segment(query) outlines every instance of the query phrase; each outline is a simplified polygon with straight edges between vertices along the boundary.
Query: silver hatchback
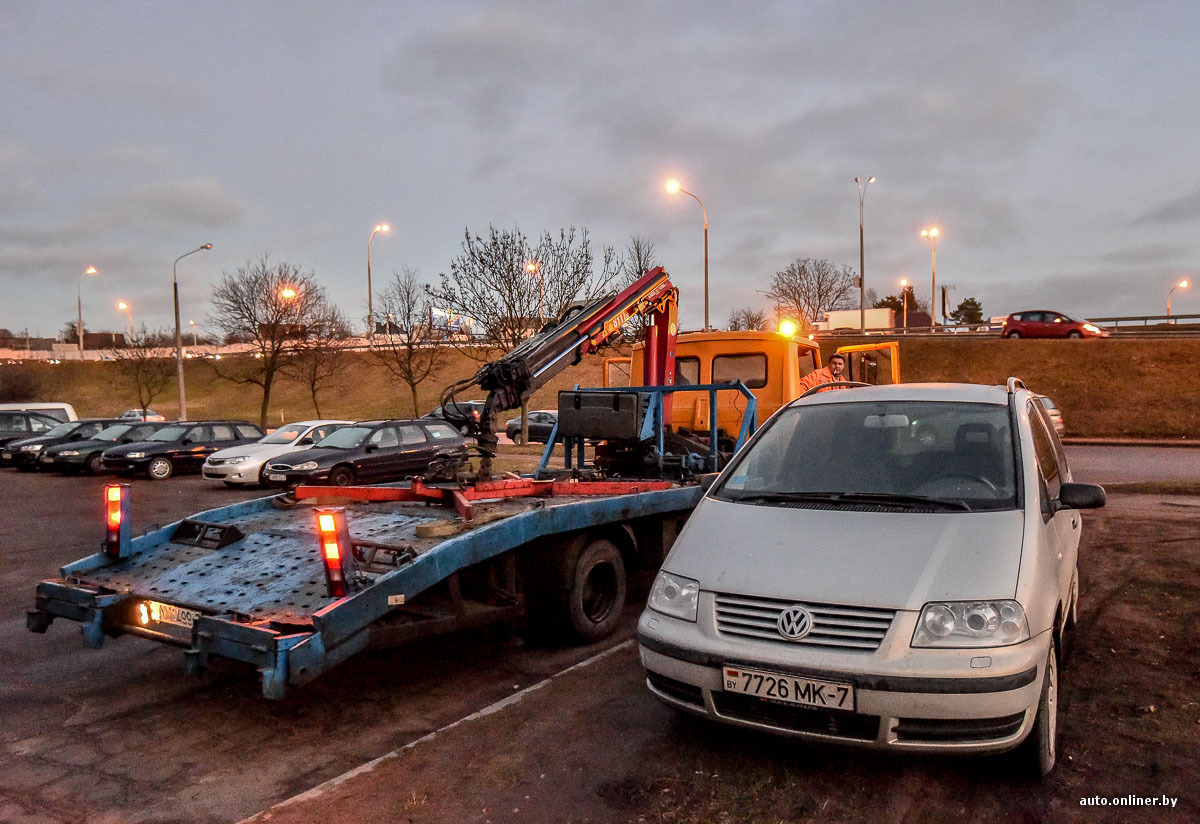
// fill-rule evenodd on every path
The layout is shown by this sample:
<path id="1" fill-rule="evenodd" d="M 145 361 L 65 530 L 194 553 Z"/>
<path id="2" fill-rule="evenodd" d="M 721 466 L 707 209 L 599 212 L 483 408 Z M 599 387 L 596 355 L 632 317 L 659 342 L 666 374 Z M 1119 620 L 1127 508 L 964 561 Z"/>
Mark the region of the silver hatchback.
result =
<path id="1" fill-rule="evenodd" d="M 1035 773 L 1046 775 L 1055 765 L 1059 652 L 1076 616 L 1078 585 L 1076 560 L 1081 528 L 1080 509 L 1104 505 L 1103 488 L 1073 482 L 1060 442 L 1036 395 L 1012 378 L 1006 387 L 953 384 L 896 385 L 827 392 L 795 401 L 777 412 L 717 480 L 685 526 L 658 574 L 637 632 L 650 692 L 669 705 L 723 722 L 823 741 L 909 751 L 1000 752 L 1025 743 L 1020 762 Z"/>

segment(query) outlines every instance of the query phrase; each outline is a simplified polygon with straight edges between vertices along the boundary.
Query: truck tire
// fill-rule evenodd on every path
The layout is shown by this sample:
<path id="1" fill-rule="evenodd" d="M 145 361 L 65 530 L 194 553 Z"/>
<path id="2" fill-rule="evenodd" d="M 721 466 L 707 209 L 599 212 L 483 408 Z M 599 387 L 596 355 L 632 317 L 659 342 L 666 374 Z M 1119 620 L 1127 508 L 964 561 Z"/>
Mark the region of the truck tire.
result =
<path id="1" fill-rule="evenodd" d="M 562 569 L 565 588 L 562 616 L 572 635 L 588 644 L 602 639 L 614 632 L 623 612 L 627 591 L 626 570 L 620 551 L 612 542 L 601 538 L 595 538 L 566 554 Z"/>

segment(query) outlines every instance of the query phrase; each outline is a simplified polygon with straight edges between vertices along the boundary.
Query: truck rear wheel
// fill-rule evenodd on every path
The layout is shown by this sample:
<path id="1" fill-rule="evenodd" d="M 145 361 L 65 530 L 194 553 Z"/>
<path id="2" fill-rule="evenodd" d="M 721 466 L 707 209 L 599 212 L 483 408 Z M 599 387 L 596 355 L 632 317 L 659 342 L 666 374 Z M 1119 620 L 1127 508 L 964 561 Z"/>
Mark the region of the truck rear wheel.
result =
<path id="1" fill-rule="evenodd" d="M 615 630 L 623 611 L 627 591 L 626 570 L 620 550 L 608 540 L 597 538 L 566 554 L 562 568 L 565 586 L 563 616 L 572 634 L 584 642 L 593 642 L 605 638 Z"/>

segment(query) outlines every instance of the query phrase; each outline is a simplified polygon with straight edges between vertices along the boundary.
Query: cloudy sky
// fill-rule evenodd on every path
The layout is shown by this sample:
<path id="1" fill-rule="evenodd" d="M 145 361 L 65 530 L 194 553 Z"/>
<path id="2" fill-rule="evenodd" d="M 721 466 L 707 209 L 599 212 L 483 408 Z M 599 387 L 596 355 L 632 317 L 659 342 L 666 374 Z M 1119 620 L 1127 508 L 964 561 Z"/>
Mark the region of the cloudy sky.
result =
<path id="1" fill-rule="evenodd" d="M 749 2 L 217 2 L 0 2 L 0 327 L 50 336 L 75 316 L 79 288 L 89 329 L 123 329 L 120 298 L 151 328 L 171 325 L 171 262 L 205 242 L 215 246 L 179 263 L 184 319 L 204 324 L 211 287 L 221 276 L 265 252 L 312 270 L 351 318 L 366 314 L 366 245 L 377 221 L 394 225 L 371 245 L 375 284 L 407 265 L 431 282 L 460 250 L 464 228 L 518 227 L 530 236 L 568 226 L 587 227 L 594 243 L 624 247 L 635 233 L 650 240 L 680 288 L 683 327 L 698 327 L 703 319 L 702 217 L 695 201 L 662 190 L 672 175 L 704 201 L 710 222 L 711 316 L 719 323 L 736 307 L 762 307 L 771 275 L 799 256 L 858 266 L 858 194 L 853 177 L 877 175 L 865 199 L 867 286 L 887 295 L 907 276 L 923 298 L 929 293 L 930 250 L 918 230 L 938 224 L 938 284 L 953 284 L 952 302 L 974 295 L 989 316 L 1044 306 L 1094 317 L 1162 313 L 1170 284 L 1200 270 L 1200 6 L 1193 2 Z M 1173 312 L 1200 312 L 1200 288 L 1174 293 Z M 79 286 L 88 265 L 100 271 Z"/>

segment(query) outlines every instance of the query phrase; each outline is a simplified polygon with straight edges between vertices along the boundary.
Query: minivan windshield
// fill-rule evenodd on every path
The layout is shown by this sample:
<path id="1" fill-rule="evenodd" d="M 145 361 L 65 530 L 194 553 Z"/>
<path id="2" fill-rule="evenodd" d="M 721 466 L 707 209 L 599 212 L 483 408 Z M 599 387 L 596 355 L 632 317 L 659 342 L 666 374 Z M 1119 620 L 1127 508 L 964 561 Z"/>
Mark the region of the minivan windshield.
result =
<path id="1" fill-rule="evenodd" d="M 711 494 L 720 500 L 772 504 L 842 504 L 896 506 L 918 510 L 992 510 L 1016 508 L 1017 502 L 1012 433 L 1007 405 L 907 400 L 879 402 L 840 402 L 796 405 L 781 412 L 750 448 L 741 453 Z"/>
<path id="2" fill-rule="evenodd" d="M 358 446 L 375 428 L 370 426 L 346 426 L 332 433 L 314 445 L 318 447 L 347 449 Z"/>

